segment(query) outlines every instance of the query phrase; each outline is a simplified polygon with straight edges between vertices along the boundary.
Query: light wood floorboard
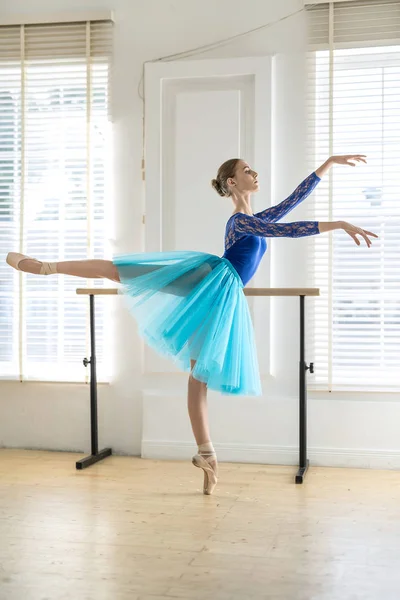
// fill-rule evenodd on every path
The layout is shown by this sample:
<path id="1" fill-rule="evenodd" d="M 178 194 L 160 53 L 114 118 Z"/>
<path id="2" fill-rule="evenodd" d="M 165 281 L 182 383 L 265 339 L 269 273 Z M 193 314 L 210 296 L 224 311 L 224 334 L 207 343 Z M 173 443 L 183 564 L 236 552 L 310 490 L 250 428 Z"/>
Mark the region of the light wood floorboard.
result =
<path id="1" fill-rule="evenodd" d="M 187 462 L 158 461 L 127 457 L 111 457 L 82 471 L 74 470 L 78 454 L 2 449 L 0 453 L 0 600 L 262 600 L 400 600 L 400 472 L 311 467 L 303 486 L 293 484 L 295 467 L 220 463 L 220 480 L 213 496 L 201 494 L 202 472 Z"/>

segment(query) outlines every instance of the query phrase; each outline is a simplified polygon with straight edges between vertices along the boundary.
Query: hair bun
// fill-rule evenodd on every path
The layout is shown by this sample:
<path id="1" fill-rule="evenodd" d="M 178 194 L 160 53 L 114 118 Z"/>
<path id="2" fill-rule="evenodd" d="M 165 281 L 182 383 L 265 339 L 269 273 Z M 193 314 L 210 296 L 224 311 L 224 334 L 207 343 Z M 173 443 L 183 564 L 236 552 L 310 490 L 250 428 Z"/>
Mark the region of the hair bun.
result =
<path id="1" fill-rule="evenodd" d="M 216 190 L 219 195 L 223 197 L 225 196 L 225 194 L 220 184 L 217 179 L 212 179 L 211 183 L 212 187 Z"/>

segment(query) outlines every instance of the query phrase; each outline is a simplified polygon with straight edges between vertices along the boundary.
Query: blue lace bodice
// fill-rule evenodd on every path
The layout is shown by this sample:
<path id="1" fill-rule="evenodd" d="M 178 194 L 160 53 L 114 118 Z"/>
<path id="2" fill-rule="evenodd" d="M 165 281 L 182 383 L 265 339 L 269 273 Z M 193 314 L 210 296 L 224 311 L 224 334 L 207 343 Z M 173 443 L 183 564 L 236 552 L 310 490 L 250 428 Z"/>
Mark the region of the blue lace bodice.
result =
<path id="1" fill-rule="evenodd" d="M 225 237 L 225 251 L 223 257 L 228 259 L 239 274 L 244 285 L 252 278 L 256 271 L 261 259 L 267 248 L 266 237 L 301 237 L 319 234 L 318 222 L 312 221 L 301 221 L 289 223 L 276 223 L 277 220 L 282 218 L 292 210 L 312 192 L 321 179 L 313 172 L 297 187 L 291 195 L 279 204 L 266 209 L 253 215 L 248 215 L 244 213 L 236 213 L 229 218 L 226 226 Z"/>

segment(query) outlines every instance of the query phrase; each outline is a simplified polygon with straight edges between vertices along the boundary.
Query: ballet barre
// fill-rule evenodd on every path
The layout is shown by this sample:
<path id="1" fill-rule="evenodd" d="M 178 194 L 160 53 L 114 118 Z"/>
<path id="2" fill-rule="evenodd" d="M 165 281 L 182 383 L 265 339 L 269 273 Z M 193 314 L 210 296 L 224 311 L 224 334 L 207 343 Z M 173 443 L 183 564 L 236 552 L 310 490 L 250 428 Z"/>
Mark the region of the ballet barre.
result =
<path id="1" fill-rule="evenodd" d="M 243 288 L 245 296 L 264 296 L 268 297 L 289 296 L 298 296 L 300 300 L 299 340 L 300 344 L 299 361 L 299 467 L 295 477 L 295 483 L 299 484 L 303 482 L 309 466 L 309 460 L 307 456 L 307 394 L 306 377 L 307 371 L 314 372 L 314 363 L 307 364 L 305 358 L 305 296 L 319 296 L 321 291 L 317 288 Z M 97 402 L 97 384 L 95 338 L 94 301 L 94 295 L 115 295 L 119 294 L 119 288 L 78 288 L 75 292 L 79 295 L 88 295 L 90 306 L 90 329 L 91 351 L 90 359 L 84 358 L 83 363 L 86 368 L 89 363 L 91 368 L 90 373 L 91 439 L 91 455 L 76 462 L 76 469 L 82 469 L 112 454 L 112 450 L 107 448 L 99 452 L 98 447 Z"/>

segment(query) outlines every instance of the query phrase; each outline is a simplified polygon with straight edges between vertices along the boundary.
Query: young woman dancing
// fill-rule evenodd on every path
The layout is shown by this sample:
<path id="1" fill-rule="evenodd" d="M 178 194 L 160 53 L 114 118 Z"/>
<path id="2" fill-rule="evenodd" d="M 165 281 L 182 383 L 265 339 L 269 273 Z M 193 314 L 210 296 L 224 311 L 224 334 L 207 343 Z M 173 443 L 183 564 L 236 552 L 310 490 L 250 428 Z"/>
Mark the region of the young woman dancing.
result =
<path id="1" fill-rule="evenodd" d="M 226 223 L 225 236 L 225 251 L 222 257 L 197 251 L 180 251 L 130 254 L 116 257 L 112 260 L 87 260 L 52 262 L 43 262 L 18 253 L 9 253 L 6 260 L 13 268 L 27 273 L 47 275 L 64 274 L 86 278 L 105 278 L 120 283 L 144 340 L 159 353 L 172 359 L 181 369 L 190 373 L 188 383 L 188 411 L 198 450 L 192 460 L 193 464 L 204 471 L 204 494 L 211 494 L 217 482 L 217 457 L 210 437 L 207 408 L 207 388 L 231 395 L 258 395 L 262 393 L 252 323 L 243 289 L 254 275 L 267 248 L 266 237 L 299 237 L 315 235 L 341 228 L 359 245 L 361 236 L 369 247 L 375 234 L 343 221 L 327 222 L 305 221 L 286 223 L 277 223 L 311 193 L 324 175 L 335 164 L 355 166 L 358 162 L 366 162 L 365 155 L 347 155 L 331 157 L 300 184 L 292 194 L 281 203 L 254 214 L 251 207 L 251 195 L 259 190 L 258 175 L 243 159 L 231 159 L 222 164 L 211 186 L 222 196 L 232 198 L 234 211 Z"/>

